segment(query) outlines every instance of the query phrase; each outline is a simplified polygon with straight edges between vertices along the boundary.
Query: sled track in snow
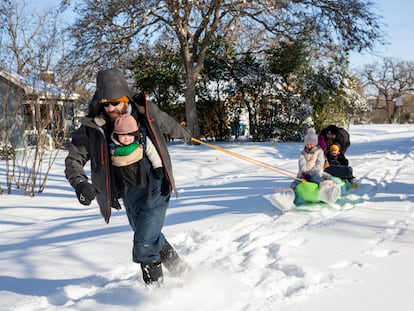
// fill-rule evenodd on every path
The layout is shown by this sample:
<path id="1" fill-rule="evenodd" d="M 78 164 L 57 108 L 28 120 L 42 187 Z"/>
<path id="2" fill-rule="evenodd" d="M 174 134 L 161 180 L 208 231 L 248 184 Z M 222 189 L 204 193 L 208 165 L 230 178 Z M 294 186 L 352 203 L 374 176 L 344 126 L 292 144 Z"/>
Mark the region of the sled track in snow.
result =
<path id="1" fill-rule="evenodd" d="M 396 155 L 387 154 L 390 156 L 374 156 L 366 157 L 358 162 L 360 163 L 354 166 L 354 175 L 358 175 L 358 182 L 360 186 L 357 192 L 362 195 L 367 195 L 368 197 L 372 197 L 376 195 L 376 193 L 381 192 L 391 184 L 404 179 L 404 173 L 414 169 L 414 151 L 406 155 L 402 155 L 397 159 Z M 360 170 L 364 173 L 359 174 Z"/>

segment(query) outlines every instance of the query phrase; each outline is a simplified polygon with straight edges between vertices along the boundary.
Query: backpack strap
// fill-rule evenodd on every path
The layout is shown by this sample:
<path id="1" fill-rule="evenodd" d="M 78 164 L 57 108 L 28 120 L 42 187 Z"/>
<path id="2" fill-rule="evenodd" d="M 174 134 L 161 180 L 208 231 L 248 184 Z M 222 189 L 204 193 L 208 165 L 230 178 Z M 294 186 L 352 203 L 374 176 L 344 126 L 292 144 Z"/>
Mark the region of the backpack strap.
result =
<path id="1" fill-rule="evenodd" d="M 145 156 L 147 137 L 146 129 L 145 126 L 140 125 L 140 133 L 139 140 L 143 147 L 144 155 Z"/>

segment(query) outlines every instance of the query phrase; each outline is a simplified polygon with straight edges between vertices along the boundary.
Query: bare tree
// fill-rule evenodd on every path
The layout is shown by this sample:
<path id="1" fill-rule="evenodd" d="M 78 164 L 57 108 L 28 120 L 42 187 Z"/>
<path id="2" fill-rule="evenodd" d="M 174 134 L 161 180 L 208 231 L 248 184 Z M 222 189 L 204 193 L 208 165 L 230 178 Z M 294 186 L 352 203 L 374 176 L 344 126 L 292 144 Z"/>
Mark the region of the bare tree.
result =
<path id="1" fill-rule="evenodd" d="M 127 0 L 123 1 L 113 0 L 104 1 L 84 0 L 78 6 L 79 18 L 71 30 L 75 40 L 72 54 L 64 61 L 71 66 L 77 63 L 79 76 L 87 76 L 96 72 L 97 68 L 112 65 L 127 65 L 131 57 L 131 52 L 142 43 L 150 44 L 162 33 L 170 33 L 180 47 L 182 61 L 185 71 L 185 94 L 187 123 L 194 136 L 200 135 L 195 100 L 197 78 L 203 67 L 207 48 L 212 37 L 216 32 L 234 39 L 237 45 L 242 47 L 244 39 L 254 37 L 258 48 L 263 48 L 277 37 L 293 38 L 300 34 L 307 33 L 313 37 L 315 41 L 327 47 L 341 45 L 344 51 L 370 49 L 381 37 L 378 17 L 373 13 L 373 3 L 369 0 L 345 0 L 341 1 L 321 0 L 270 0 L 252 1 L 216 0 L 204 1 L 198 0 L 162 1 L 158 0 L 146 1 Z"/>
<path id="2" fill-rule="evenodd" d="M 0 17 L 2 21 L 0 29 L 0 38 L 1 42 L 0 51 L 0 67 L 19 74 L 29 74 L 33 72 L 38 71 L 42 68 L 46 69 L 50 69 L 55 57 L 60 48 L 60 39 L 58 26 L 59 16 L 64 12 L 58 7 L 48 8 L 42 11 L 35 10 L 22 0 L 16 1 L 0 1 Z"/>
<path id="3" fill-rule="evenodd" d="M 2 21 L 0 28 L 0 69 L 2 73 L 0 100 L 0 107 L 3 113 L 0 123 L 0 137 L 2 144 L 15 150 L 10 158 L 6 158 L 6 182 L 9 194 L 13 181 L 18 188 L 26 191 L 33 197 L 36 188 L 40 193 L 44 190 L 48 174 L 55 160 L 63 141 L 64 133 L 67 129 L 61 117 L 62 95 L 54 85 L 55 81 L 50 79 L 46 79 L 44 73 L 52 70 L 57 61 L 61 45 L 58 23 L 63 6 L 48 8 L 40 13 L 23 0 L 0 1 L 0 17 Z M 23 138 L 25 131 L 34 137 L 32 144 L 26 145 Z M 34 117 L 28 123 L 24 118 L 26 112 Z"/>
<path id="4" fill-rule="evenodd" d="M 361 79 L 365 92 L 376 97 L 377 99 L 377 103 L 375 109 L 381 109 L 385 111 L 388 123 L 395 122 L 399 107 L 397 103 L 397 98 L 410 91 L 414 90 L 414 61 L 403 61 L 392 58 L 385 58 L 380 62 L 376 62 L 372 64 L 365 65 L 360 74 Z"/>

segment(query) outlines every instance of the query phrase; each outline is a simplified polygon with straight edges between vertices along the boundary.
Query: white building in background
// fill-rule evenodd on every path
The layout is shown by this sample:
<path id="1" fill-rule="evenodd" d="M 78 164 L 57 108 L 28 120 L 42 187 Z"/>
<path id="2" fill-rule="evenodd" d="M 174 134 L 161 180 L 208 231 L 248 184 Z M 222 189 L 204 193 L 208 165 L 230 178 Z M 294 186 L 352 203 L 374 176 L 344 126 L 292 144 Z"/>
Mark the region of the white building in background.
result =
<path id="1" fill-rule="evenodd" d="M 0 109 L 2 117 L 0 121 L 0 140 L 11 144 L 15 149 L 23 147 L 27 144 L 33 144 L 41 135 L 45 135 L 50 140 L 56 136 L 58 130 L 65 134 L 69 127 L 73 126 L 72 121 L 74 113 L 74 103 L 79 98 L 79 94 L 72 93 L 59 87 L 54 84 L 54 76 L 52 72 L 44 72 L 35 77 L 26 76 L 15 74 L 0 70 Z M 53 148 L 53 141 L 48 141 L 49 148 Z M 67 137 L 61 137 L 62 140 Z"/>

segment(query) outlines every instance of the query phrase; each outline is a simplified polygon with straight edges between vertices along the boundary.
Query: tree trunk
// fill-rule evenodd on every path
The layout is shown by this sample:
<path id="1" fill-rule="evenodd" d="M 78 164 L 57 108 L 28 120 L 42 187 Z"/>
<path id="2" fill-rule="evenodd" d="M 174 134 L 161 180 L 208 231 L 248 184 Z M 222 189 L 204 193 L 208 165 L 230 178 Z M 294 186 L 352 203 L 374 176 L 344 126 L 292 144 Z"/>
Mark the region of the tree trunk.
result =
<path id="1" fill-rule="evenodd" d="M 185 102 L 186 118 L 187 126 L 191 132 L 192 136 L 199 139 L 200 134 L 199 129 L 198 116 L 196 104 L 195 100 L 196 92 L 195 83 L 196 85 L 196 77 L 195 79 L 196 74 L 192 71 L 187 73 L 186 84 L 186 89 L 184 90 Z"/>
<path id="2" fill-rule="evenodd" d="M 392 99 L 390 99 L 386 98 L 386 110 L 387 122 L 390 124 L 394 123 L 393 122 L 393 103 Z"/>

